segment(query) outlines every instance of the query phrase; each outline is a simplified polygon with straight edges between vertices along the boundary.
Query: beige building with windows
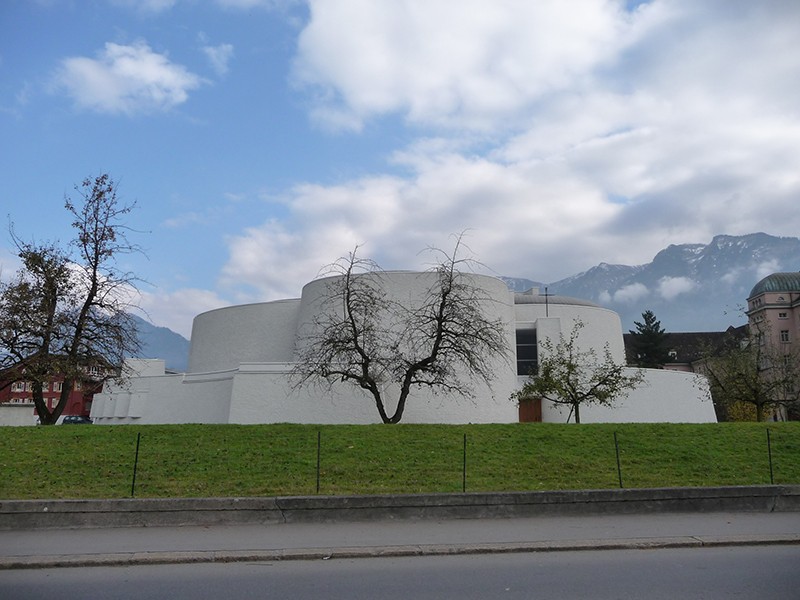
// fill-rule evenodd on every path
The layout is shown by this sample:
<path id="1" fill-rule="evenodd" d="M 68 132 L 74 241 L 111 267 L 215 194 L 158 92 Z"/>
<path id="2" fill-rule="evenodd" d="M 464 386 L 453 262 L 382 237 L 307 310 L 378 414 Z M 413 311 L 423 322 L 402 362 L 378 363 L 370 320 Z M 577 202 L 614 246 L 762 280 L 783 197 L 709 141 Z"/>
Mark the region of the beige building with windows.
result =
<path id="1" fill-rule="evenodd" d="M 760 338 L 759 342 L 767 344 L 774 348 L 781 348 L 787 356 L 795 353 L 800 333 L 800 272 L 783 272 L 769 275 L 757 283 L 753 288 L 747 300 L 748 305 L 747 314 L 751 332 Z"/>

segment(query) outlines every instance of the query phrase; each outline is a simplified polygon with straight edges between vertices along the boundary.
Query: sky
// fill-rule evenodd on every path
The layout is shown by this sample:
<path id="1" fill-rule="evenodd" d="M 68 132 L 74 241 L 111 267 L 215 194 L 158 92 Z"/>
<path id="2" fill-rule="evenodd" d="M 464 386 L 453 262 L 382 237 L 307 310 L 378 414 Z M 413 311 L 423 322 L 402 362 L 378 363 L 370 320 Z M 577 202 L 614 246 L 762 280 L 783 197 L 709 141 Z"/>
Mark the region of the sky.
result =
<path id="1" fill-rule="evenodd" d="M 668 244 L 708 243 L 715 234 L 800 235 L 800 3 L 795 0 L 538 0 L 3 0 L 0 9 L 0 263 L 4 276 L 18 268 L 8 227 L 25 240 L 69 241 L 72 232 L 63 201 L 84 178 L 108 172 L 118 184 L 119 199 L 137 205 L 129 217 L 130 236 L 146 253 L 120 257 L 121 265 L 142 278 L 140 304 L 152 322 L 189 336 L 194 315 L 222 306 L 293 297 L 327 265 L 355 248 L 387 269 L 415 269 L 430 266 L 429 247 L 452 249 L 453 235 L 463 232 L 467 247 L 488 273 L 554 282 L 601 263 L 644 264 Z"/>

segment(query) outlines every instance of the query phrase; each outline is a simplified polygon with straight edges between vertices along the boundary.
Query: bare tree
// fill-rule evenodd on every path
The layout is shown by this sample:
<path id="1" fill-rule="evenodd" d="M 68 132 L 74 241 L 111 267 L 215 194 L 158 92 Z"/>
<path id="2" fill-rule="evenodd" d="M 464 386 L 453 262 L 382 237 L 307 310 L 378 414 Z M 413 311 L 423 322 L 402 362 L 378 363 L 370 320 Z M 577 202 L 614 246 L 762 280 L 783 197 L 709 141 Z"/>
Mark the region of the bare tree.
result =
<path id="1" fill-rule="evenodd" d="M 569 337 L 565 338 L 562 334 L 557 345 L 548 338 L 542 342 L 542 357 L 539 361 L 537 373 L 532 373 L 522 389 L 516 392 L 511 398 L 519 401 L 532 398 L 541 398 L 556 404 L 569 406 L 574 414 L 576 423 L 580 423 L 580 406 L 590 404 L 597 404 L 611 406 L 618 397 L 625 395 L 643 381 L 643 373 L 635 369 L 632 375 L 625 375 L 627 367 L 623 364 L 614 361 L 607 344 L 604 348 L 602 359 L 598 358 L 594 349 L 581 350 L 577 344 L 580 331 L 585 325 L 582 321 L 576 320 Z"/>
<path id="2" fill-rule="evenodd" d="M 432 269 L 434 283 L 422 294 L 420 301 L 411 305 L 398 302 L 386 293 L 386 274 L 372 261 L 357 257 L 358 248 L 332 265 L 328 274 L 336 275 L 330 279 L 318 314 L 305 336 L 294 367 L 293 376 L 298 386 L 313 382 L 332 385 L 338 382 L 347 382 L 366 391 L 373 401 L 383 423 L 394 424 L 401 421 L 407 402 L 414 389 L 421 388 L 463 396 L 471 396 L 474 381 L 491 382 L 495 376 L 496 358 L 501 357 L 507 361 L 509 352 L 505 324 L 502 319 L 489 316 L 486 309 L 494 301 L 462 270 L 474 262 L 458 256 L 462 246 L 460 235 L 451 254 L 432 248 L 440 260 Z M 397 393 L 394 412 L 387 411 L 387 388 Z"/>
<path id="3" fill-rule="evenodd" d="M 732 338 L 721 352 L 707 352 L 700 368 L 710 381 L 712 396 L 717 404 L 727 410 L 737 403 L 755 406 L 757 421 L 764 421 L 765 411 L 783 406 L 788 409 L 796 408 L 800 402 L 800 353 L 787 347 L 776 346 L 769 343 L 767 332 L 756 331 L 744 339 Z"/>
<path id="4" fill-rule="evenodd" d="M 6 380 L 11 376 L 31 383 L 35 408 L 42 424 L 54 424 L 66 406 L 75 382 L 95 384 L 105 378 L 118 375 L 124 358 L 139 349 L 136 329 L 130 313 L 130 299 L 137 280 L 132 274 L 116 270 L 116 257 L 140 250 L 126 238 L 127 228 L 122 220 L 134 207 L 118 203 L 115 184 L 108 174 L 103 175 L 86 180 L 74 188 L 81 200 L 78 206 L 68 197 L 64 206 L 72 216 L 76 237 L 71 244 L 74 254 L 53 244 L 22 243 L 14 234 L 22 267 L 11 282 L 0 285 L 0 366 L 8 370 Z M 43 386 L 57 376 L 63 378 L 59 400 L 51 410 L 43 398 Z"/>

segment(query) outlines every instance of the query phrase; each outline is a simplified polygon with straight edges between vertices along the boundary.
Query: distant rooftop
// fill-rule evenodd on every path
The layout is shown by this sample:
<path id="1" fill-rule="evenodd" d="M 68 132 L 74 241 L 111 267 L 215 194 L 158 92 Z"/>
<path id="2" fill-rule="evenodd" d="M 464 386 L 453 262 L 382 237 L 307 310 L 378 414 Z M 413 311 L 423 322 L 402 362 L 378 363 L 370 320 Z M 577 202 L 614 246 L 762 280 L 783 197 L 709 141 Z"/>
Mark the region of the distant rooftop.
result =
<path id="1" fill-rule="evenodd" d="M 774 273 L 764 278 L 754 286 L 748 298 L 752 298 L 758 295 L 768 292 L 800 292 L 800 272 L 785 272 L 781 273 Z"/>
<path id="2" fill-rule="evenodd" d="M 673 333 L 667 332 L 664 345 L 672 354 L 672 359 L 669 363 L 692 363 L 703 358 L 706 354 L 719 355 L 729 344 L 737 344 L 747 337 L 747 325 L 736 327 L 730 326 L 726 331 L 714 332 L 679 332 Z M 626 332 L 623 336 L 629 364 L 633 364 L 635 355 L 634 344 L 635 334 Z"/>

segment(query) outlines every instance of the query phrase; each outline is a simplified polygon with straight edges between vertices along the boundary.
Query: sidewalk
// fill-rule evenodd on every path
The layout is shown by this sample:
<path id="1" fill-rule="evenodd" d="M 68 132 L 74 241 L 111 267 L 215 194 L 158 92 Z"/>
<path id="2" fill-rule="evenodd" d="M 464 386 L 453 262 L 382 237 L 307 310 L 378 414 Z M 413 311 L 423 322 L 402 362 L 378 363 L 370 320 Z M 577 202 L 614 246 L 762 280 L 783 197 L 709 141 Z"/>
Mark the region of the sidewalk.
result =
<path id="1" fill-rule="evenodd" d="M 0 569 L 171 563 L 293 560 L 323 560 L 335 558 L 517 552 L 769 544 L 800 544 L 800 513 L 716 512 L 569 516 L 547 516 L 520 518 L 427 520 L 313 523 L 290 523 L 164 527 L 0 531 Z"/>

